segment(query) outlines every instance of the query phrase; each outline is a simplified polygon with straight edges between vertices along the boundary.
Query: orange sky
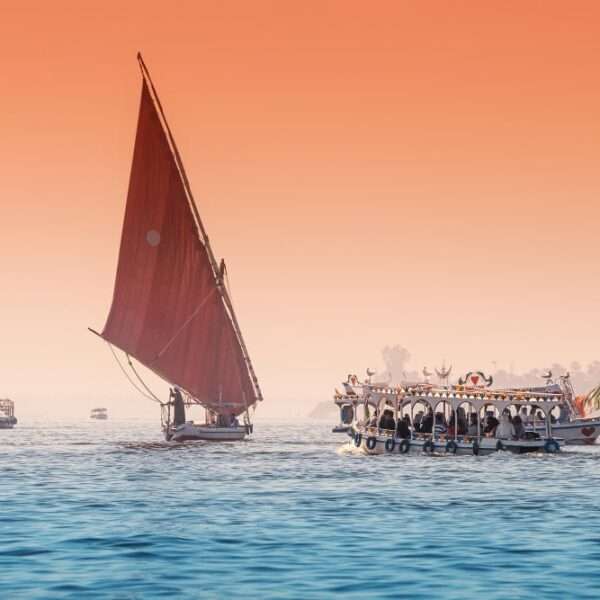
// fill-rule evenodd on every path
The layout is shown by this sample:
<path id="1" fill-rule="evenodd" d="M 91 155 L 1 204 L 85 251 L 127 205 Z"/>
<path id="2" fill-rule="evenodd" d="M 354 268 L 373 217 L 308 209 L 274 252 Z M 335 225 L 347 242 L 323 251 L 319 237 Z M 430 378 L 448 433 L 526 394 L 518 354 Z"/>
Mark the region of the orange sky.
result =
<path id="1" fill-rule="evenodd" d="M 598 358 L 600 284 L 598 256 L 600 100 L 600 6 L 597 2 L 256 2 L 64 3 L 4 2 L 0 26 L 0 132 L 0 220 L 1 326 L 0 396 L 13 396 L 25 414 L 72 411 L 83 416 L 98 402 L 123 415 L 157 412 L 130 390 L 105 346 L 85 331 L 88 324 L 101 329 L 110 304 L 138 107 L 140 79 L 134 54 L 141 49 L 161 95 L 216 254 L 227 258 L 235 306 L 265 394 L 264 415 L 289 414 L 289 402 L 297 400 L 299 414 L 329 393 L 347 372 L 382 367 L 380 352 L 384 345 L 400 343 L 412 351 L 414 368 L 452 360 L 457 370 L 514 364 L 517 369 Z"/>

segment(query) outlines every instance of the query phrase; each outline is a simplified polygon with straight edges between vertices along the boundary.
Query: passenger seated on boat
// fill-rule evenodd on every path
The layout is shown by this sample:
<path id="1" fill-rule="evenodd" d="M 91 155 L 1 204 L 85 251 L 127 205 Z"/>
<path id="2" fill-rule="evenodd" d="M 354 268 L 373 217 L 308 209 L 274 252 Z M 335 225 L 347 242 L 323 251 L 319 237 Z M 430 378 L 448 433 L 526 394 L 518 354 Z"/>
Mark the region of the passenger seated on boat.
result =
<path id="1" fill-rule="evenodd" d="M 486 421 L 486 425 L 484 429 L 484 435 L 488 437 L 494 437 L 497 426 L 498 428 L 499 422 L 493 414 L 488 414 Z"/>
<path id="2" fill-rule="evenodd" d="M 410 419 L 407 414 L 404 418 L 399 418 L 397 422 L 396 433 L 396 437 L 404 439 L 410 439 L 411 435 L 410 430 Z"/>
<path id="3" fill-rule="evenodd" d="M 420 432 L 421 430 L 422 421 L 424 413 L 422 410 L 417 412 L 417 413 L 414 417 L 413 425 L 416 432 Z"/>
<path id="4" fill-rule="evenodd" d="M 396 423 L 393 414 L 390 410 L 384 410 L 379 423 L 379 428 L 382 429 L 390 430 L 394 431 L 396 428 Z"/>
<path id="5" fill-rule="evenodd" d="M 378 418 L 377 411 L 375 411 L 373 415 L 368 421 L 367 426 L 370 427 L 377 427 L 378 423 Z"/>
<path id="6" fill-rule="evenodd" d="M 218 415 L 217 416 L 217 424 L 216 422 L 217 427 L 228 427 L 229 425 L 229 418 L 225 415 L 220 414 Z"/>
<path id="7" fill-rule="evenodd" d="M 456 435 L 465 435 L 467 432 L 467 428 L 465 420 L 461 416 L 461 415 L 457 410 L 458 416 L 456 420 L 454 413 L 451 414 L 450 419 L 448 424 L 448 428 L 447 432 L 449 437 L 453 437 Z"/>
<path id="8" fill-rule="evenodd" d="M 471 414 L 470 412 L 470 421 L 467 432 L 469 436 L 477 436 L 478 431 L 477 422 L 477 414 L 472 412 Z"/>
<path id="9" fill-rule="evenodd" d="M 529 417 L 527 409 L 527 406 L 522 406 L 519 412 L 519 415 L 523 424 L 528 424 L 529 422 Z"/>
<path id="10" fill-rule="evenodd" d="M 522 422 L 521 416 L 518 414 L 512 419 L 512 423 L 514 430 L 515 437 L 518 439 L 522 439 L 525 434 L 525 429 Z"/>
<path id="11" fill-rule="evenodd" d="M 454 415 L 452 413 L 448 422 L 447 433 L 450 438 L 454 438 L 457 433 L 456 421 Z"/>
<path id="12" fill-rule="evenodd" d="M 421 422 L 420 433 L 426 433 L 431 434 L 433 429 L 433 410 L 430 408 L 427 413 L 423 418 Z"/>
<path id="13" fill-rule="evenodd" d="M 231 415 L 230 418 L 229 423 L 229 427 L 239 427 L 239 421 L 235 415 Z"/>
<path id="14" fill-rule="evenodd" d="M 511 422 L 509 413 L 505 412 L 501 415 L 500 422 L 495 431 L 495 438 L 500 439 L 513 439 L 515 436 L 515 430 Z"/>
<path id="15" fill-rule="evenodd" d="M 447 428 L 444 416 L 440 411 L 435 414 L 435 428 L 434 426 L 435 434 L 438 435 L 443 434 L 447 432 Z"/>
<path id="16" fill-rule="evenodd" d="M 458 434 L 461 435 L 466 435 L 467 433 L 468 427 L 466 414 L 463 407 L 458 407 L 456 412 L 457 416 L 457 420 Z"/>

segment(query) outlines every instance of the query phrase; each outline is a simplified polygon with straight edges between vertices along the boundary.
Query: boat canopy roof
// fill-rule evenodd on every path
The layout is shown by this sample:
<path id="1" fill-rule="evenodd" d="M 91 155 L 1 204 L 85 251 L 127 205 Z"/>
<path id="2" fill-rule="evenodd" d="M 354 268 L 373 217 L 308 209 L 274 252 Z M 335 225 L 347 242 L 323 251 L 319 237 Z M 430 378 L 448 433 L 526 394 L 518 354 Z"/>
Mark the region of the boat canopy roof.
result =
<path id="1" fill-rule="evenodd" d="M 392 406 L 403 406 L 423 403 L 434 408 L 442 401 L 457 407 L 464 403 L 469 403 L 476 407 L 491 405 L 501 409 L 514 404 L 538 406 L 545 412 L 568 401 L 567 395 L 559 384 L 524 388 L 492 388 L 487 385 L 476 386 L 461 384 L 444 386 L 423 382 L 405 382 L 397 386 L 392 386 L 375 383 L 366 383 L 353 387 L 354 395 L 336 393 L 334 400 L 338 405 L 367 403 L 375 407 L 385 404 Z"/>

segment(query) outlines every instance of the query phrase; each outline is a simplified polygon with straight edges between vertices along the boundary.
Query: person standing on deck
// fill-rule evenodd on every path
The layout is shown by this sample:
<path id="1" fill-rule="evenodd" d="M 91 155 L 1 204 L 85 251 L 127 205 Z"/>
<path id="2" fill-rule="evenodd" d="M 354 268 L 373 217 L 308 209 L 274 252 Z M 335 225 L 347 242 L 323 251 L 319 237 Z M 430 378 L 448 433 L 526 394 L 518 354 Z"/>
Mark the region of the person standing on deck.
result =
<path id="1" fill-rule="evenodd" d="M 184 401 L 180 390 L 178 386 L 174 386 L 170 392 L 170 397 L 171 403 L 173 407 L 173 424 L 175 428 L 181 425 L 185 424 L 186 421 Z"/>

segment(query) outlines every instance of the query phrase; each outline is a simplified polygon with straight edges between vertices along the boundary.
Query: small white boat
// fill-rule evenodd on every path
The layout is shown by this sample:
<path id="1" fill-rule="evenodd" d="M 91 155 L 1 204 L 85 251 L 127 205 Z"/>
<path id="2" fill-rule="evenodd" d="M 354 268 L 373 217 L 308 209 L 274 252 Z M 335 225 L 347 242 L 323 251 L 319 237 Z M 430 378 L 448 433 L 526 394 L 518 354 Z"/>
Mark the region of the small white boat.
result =
<path id="1" fill-rule="evenodd" d="M 12 429 L 17 423 L 17 419 L 14 415 L 14 402 L 9 399 L 0 399 L 0 429 Z"/>
<path id="2" fill-rule="evenodd" d="M 91 419 L 100 420 L 107 420 L 108 418 L 107 408 L 94 408 L 91 412 L 90 417 Z"/>

